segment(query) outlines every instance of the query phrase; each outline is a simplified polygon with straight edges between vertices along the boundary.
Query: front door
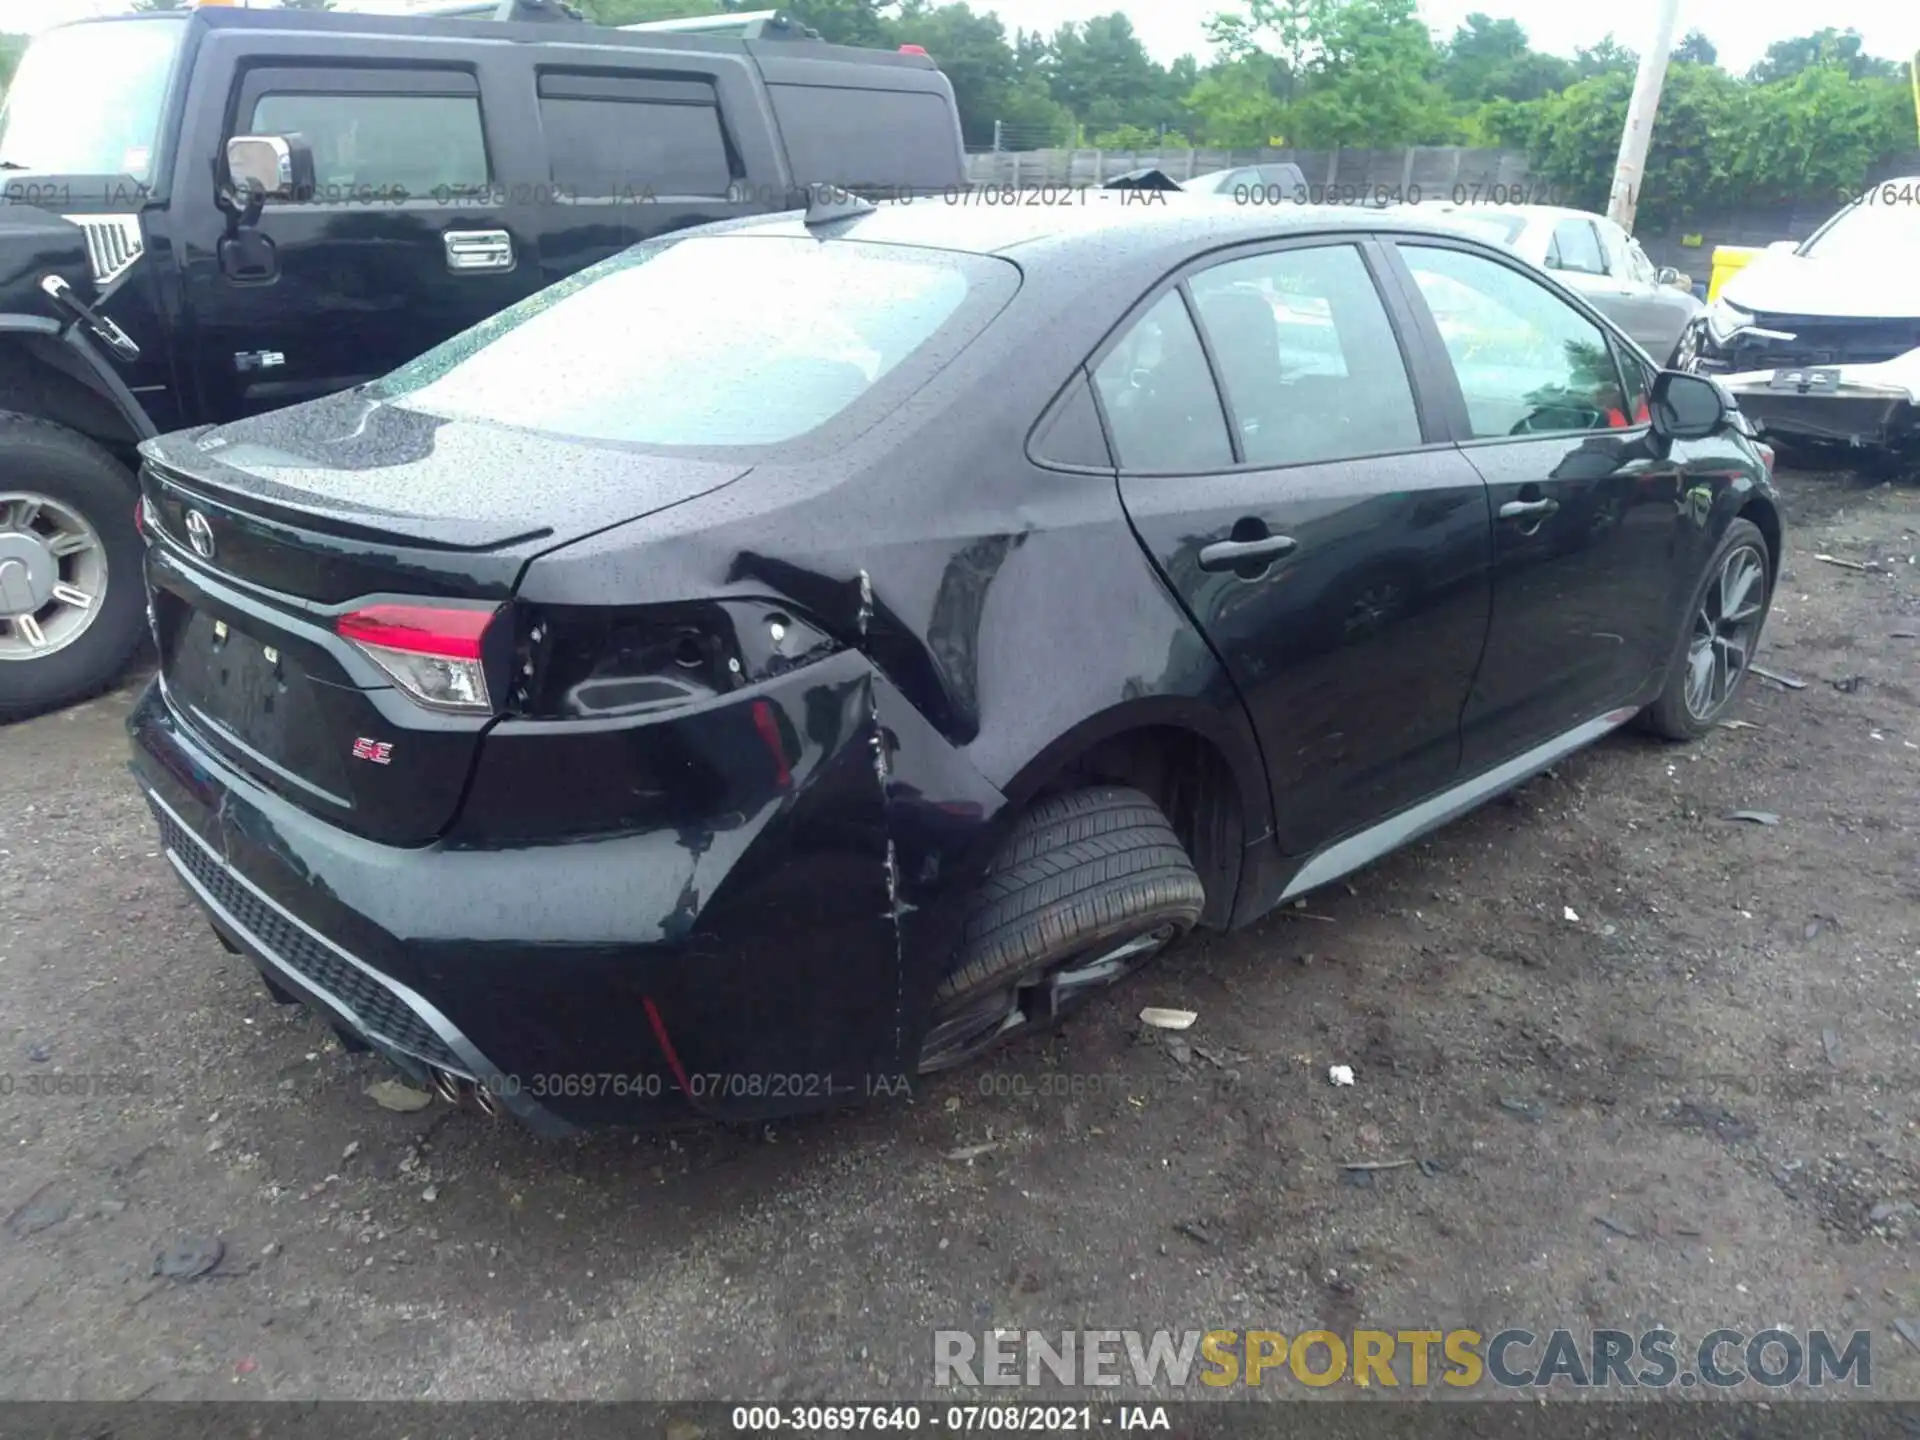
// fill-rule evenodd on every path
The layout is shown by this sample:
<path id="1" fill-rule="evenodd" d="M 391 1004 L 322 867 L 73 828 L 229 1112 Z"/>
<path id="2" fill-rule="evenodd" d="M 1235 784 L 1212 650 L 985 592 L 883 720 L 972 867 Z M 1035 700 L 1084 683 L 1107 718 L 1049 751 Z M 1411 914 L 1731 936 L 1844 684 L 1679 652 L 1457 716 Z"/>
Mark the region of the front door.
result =
<path id="1" fill-rule="evenodd" d="M 1630 702 L 1664 658 L 1678 488 L 1677 467 L 1650 438 L 1638 381 L 1628 394 L 1613 340 L 1601 326 L 1528 274 L 1520 263 L 1425 239 L 1397 244 L 1457 388 L 1455 419 L 1464 454 L 1486 480 L 1496 528 L 1493 603 L 1486 652 L 1462 719 L 1465 771 L 1475 774 Z"/>
<path id="2" fill-rule="evenodd" d="M 314 195 L 266 202 L 253 243 L 220 245 L 192 256 L 185 272 L 203 414 L 216 422 L 308 400 L 376 378 L 541 286 L 538 254 L 528 254 L 524 204 L 514 206 L 491 172 L 478 77 L 466 69 L 419 66 L 411 68 L 256 68 L 240 74 L 230 133 L 301 137 L 314 152 Z"/>
<path id="3" fill-rule="evenodd" d="M 1098 361 L 1094 376 L 1120 468 L 1121 495 L 1136 531 L 1231 675 L 1252 715 L 1268 767 L 1278 838 L 1286 852 L 1303 855 L 1447 786 L 1459 768 L 1459 714 L 1481 652 L 1489 604 L 1490 529 L 1485 483 L 1419 404 L 1420 376 L 1375 283 L 1379 252 L 1364 240 L 1286 245 L 1208 265 L 1165 291 Z"/>

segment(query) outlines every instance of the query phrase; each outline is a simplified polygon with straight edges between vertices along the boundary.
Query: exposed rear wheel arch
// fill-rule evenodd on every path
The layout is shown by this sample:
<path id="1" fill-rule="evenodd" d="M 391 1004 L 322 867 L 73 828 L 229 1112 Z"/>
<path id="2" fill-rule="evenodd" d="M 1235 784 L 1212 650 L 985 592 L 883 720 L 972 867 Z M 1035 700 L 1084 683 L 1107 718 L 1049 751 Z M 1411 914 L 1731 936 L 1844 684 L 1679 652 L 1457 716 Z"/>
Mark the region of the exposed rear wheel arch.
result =
<path id="1" fill-rule="evenodd" d="M 1240 782 L 1225 754 L 1207 737 L 1177 726 L 1156 723 L 1107 736 L 1076 755 L 1035 792 L 1036 797 L 1096 784 L 1127 786 L 1151 798 L 1167 818 L 1204 886 L 1206 898 L 1199 923 L 1206 928 L 1226 929 L 1233 911 L 1247 832 Z"/>
<path id="2" fill-rule="evenodd" d="M 1203 887 L 1162 811 L 1146 794 L 1125 785 L 1094 784 L 1044 793 L 1026 807 L 995 855 L 971 903 L 955 965 L 940 983 L 920 1046 L 918 1071 L 930 1074 L 964 1065 L 1020 1035 L 1044 1029 L 1148 963 L 1198 922 L 1204 901 Z"/>

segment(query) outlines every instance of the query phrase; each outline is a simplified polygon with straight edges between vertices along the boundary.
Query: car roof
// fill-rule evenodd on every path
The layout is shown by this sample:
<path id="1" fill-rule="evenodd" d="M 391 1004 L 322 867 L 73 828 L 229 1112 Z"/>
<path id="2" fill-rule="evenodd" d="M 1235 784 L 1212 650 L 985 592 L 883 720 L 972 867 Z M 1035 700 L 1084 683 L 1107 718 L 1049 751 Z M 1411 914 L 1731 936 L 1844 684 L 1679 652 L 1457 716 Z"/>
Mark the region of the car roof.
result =
<path id="1" fill-rule="evenodd" d="M 1208 247 L 1320 232 L 1404 232 L 1461 238 L 1457 226 L 1371 207 L 1241 204 L 1230 197 L 1159 191 L 1061 190 L 1055 203 L 985 203 L 994 187 L 983 186 L 975 191 L 884 202 L 870 212 L 809 229 L 800 211 L 727 226 L 728 233 L 841 239 L 1001 256 L 1017 251 L 1022 264 L 1055 260 L 1084 263 L 1091 257 L 1132 259 L 1162 251 L 1177 254 Z M 1035 196 L 1035 202 L 1052 199 L 1044 189 L 1011 193 Z"/>
<path id="2" fill-rule="evenodd" d="M 1595 220 L 1606 218 L 1596 212 L 1557 206 L 1444 200 L 1417 202 L 1408 208 L 1427 210 L 1439 213 L 1470 215 L 1481 212 L 1520 217 L 1529 221 L 1540 220 L 1584 219 Z"/>
<path id="3" fill-rule="evenodd" d="M 279 5 L 257 8 L 236 4 L 202 4 L 174 10 L 83 16 L 53 28 L 185 21 L 208 28 L 250 29 L 265 32 L 329 33 L 341 36 L 421 37 L 604 46 L 630 50 L 658 50 L 819 59 L 929 72 L 939 71 L 937 63 L 927 55 L 862 46 L 840 45 L 813 38 L 783 37 L 766 41 L 728 35 L 635 31 L 576 18 L 497 20 L 484 15 L 437 15 L 429 11 L 312 10 Z"/>

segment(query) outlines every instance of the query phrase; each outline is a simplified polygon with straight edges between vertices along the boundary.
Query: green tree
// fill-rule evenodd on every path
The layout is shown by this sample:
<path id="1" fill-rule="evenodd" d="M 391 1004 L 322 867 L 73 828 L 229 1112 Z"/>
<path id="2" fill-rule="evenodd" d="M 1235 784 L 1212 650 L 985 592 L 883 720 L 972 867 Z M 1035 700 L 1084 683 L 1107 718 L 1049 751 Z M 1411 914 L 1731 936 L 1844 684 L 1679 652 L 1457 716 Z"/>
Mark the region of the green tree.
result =
<path id="1" fill-rule="evenodd" d="M 946 75 L 953 88 L 967 144 L 984 145 L 992 143 L 995 120 L 1010 121 L 1016 95 L 1030 104 L 1030 95 L 1021 95 L 1022 81 L 1014 51 L 997 16 L 973 11 L 966 2 L 933 6 L 924 0 L 909 0 L 890 27 L 898 43 L 914 43 L 924 47 Z"/>
<path id="2" fill-rule="evenodd" d="M 1498 100 L 1526 102 L 1563 90 L 1575 77 L 1573 64 L 1564 58 L 1533 51 L 1523 29 L 1511 19 L 1494 20 L 1482 13 L 1470 14 L 1441 52 L 1441 84 L 1456 101 L 1475 106 Z"/>
<path id="3" fill-rule="evenodd" d="M 1742 144 L 1730 147 L 1726 166 L 1729 192 L 1758 201 L 1786 201 L 1814 197 L 1835 201 L 1857 192 L 1876 163 L 1912 145 L 1914 104 L 1906 82 L 1872 76 L 1854 79 L 1846 63 L 1838 60 L 1800 70 L 1792 79 L 1755 86 Z"/>
<path id="4" fill-rule="evenodd" d="M 1192 141 L 1178 132 L 1131 125 L 1123 125 L 1110 130 L 1097 132 L 1088 138 L 1088 144 L 1097 149 L 1138 151 L 1143 150 L 1192 148 Z"/>
<path id="5" fill-rule="evenodd" d="M 1264 55 L 1251 54 L 1210 67 L 1187 95 L 1185 105 L 1196 118 L 1199 137 L 1209 146 L 1228 148 L 1260 148 L 1275 140 L 1289 142 L 1287 105 L 1272 89 L 1277 67 Z"/>
<path id="6" fill-rule="evenodd" d="M 1170 99 L 1166 71 L 1149 56 L 1125 14 L 1117 12 L 1061 27 L 1052 38 L 1050 76 L 1053 97 L 1084 126 L 1102 130 L 1132 124 L 1158 124 L 1177 117 L 1165 113 Z"/>
<path id="7" fill-rule="evenodd" d="M 798 21 L 817 30 L 823 39 L 835 43 L 874 48 L 884 47 L 897 42 L 892 41 L 885 0 L 793 0 L 782 7 Z"/>
<path id="8" fill-rule="evenodd" d="M 1775 42 L 1769 46 L 1763 59 L 1749 72 L 1748 79 L 1760 84 L 1791 79 L 1813 66 L 1839 65 L 1851 79 L 1899 77 L 1903 68 L 1899 62 L 1869 56 L 1864 53 L 1862 38 L 1853 28 L 1843 31 L 1828 27 L 1808 35 Z"/>
<path id="9" fill-rule="evenodd" d="M 601 25 L 613 27 L 664 20 L 687 18 L 723 13 L 724 7 L 715 0 L 572 0 L 576 6 L 587 19 Z"/>
<path id="10" fill-rule="evenodd" d="M 1446 143 L 1458 137 L 1461 127 L 1434 76 L 1439 62 L 1430 35 L 1411 0 L 1347 0 L 1332 13 L 1319 39 L 1319 55 L 1311 62 L 1305 96 L 1294 106 L 1293 127 L 1299 133 L 1296 143 L 1310 148 Z"/>
<path id="11" fill-rule="evenodd" d="M 1717 64 L 1717 48 L 1705 34 L 1697 29 L 1692 29 L 1671 52 L 1671 61 L 1712 65 Z"/>
<path id="12" fill-rule="evenodd" d="M 1576 49 L 1574 65 L 1576 79 L 1586 79 L 1610 73 L 1636 73 L 1639 63 L 1639 56 L 1635 51 L 1620 44 L 1610 32 L 1594 47 Z"/>

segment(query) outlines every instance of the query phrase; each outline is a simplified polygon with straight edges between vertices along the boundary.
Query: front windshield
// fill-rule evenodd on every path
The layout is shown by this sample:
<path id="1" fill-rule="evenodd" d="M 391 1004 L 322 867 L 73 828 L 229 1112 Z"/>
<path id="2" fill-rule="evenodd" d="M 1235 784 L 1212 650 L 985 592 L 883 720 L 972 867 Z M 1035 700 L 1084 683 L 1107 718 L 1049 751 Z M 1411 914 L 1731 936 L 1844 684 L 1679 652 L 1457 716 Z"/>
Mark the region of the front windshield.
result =
<path id="1" fill-rule="evenodd" d="M 770 445 L 826 424 L 955 321 L 979 267 L 950 252 L 772 237 L 697 237 L 637 247 L 529 298 L 421 356 L 372 386 L 372 394 L 441 417 L 490 420 L 580 438 L 668 446 Z"/>
<path id="2" fill-rule="evenodd" d="M 1909 203 L 1884 203 L 1878 187 L 1835 218 L 1803 248 L 1802 254 L 1846 266 L 1911 265 L 1920 253 L 1920 205 Z"/>
<path id="3" fill-rule="evenodd" d="M 185 27 L 182 19 L 157 17 L 143 20 L 70 25 L 44 32 L 29 45 L 0 110 L 0 169 L 78 176 L 128 176 L 143 184 L 150 179 L 167 85 Z"/>

